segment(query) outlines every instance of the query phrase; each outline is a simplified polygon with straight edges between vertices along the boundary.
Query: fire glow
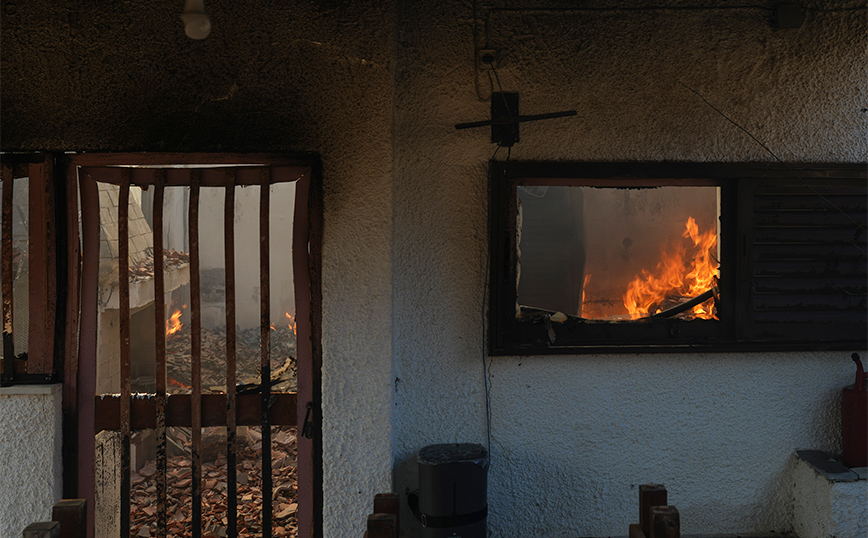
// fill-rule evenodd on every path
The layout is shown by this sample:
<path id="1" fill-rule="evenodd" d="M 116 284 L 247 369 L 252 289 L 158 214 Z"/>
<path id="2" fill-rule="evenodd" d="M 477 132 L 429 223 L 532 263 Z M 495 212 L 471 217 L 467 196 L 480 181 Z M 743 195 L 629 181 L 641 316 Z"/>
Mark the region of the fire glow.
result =
<path id="1" fill-rule="evenodd" d="M 718 262 L 715 255 L 717 244 L 717 236 L 715 230 L 701 233 L 693 217 L 689 217 L 686 223 L 682 241 L 671 241 L 661 248 L 661 260 L 653 271 L 644 270 L 629 284 L 622 301 L 632 319 L 650 316 L 714 289 L 718 278 Z M 717 319 L 709 300 L 688 310 L 685 315 L 701 319 Z"/>
<path id="2" fill-rule="evenodd" d="M 287 326 L 297 337 L 297 324 L 295 319 L 292 315 L 287 312 L 285 315 L 289 322 Z M 273 321 L 270 325 L 270 329 L 273 331 L 277 330 L 276 326 Z"/>
<path id="3" fill-rule="evenodd" d="M 175 311 L 166 322 L 166 336 L 170 336 L 180 331 L 183 326 L 180 320 L 182 313 L 181 309 L 176 309 Z M 183 305 L 182 308 L 186 308 L 187 305 Z"/>

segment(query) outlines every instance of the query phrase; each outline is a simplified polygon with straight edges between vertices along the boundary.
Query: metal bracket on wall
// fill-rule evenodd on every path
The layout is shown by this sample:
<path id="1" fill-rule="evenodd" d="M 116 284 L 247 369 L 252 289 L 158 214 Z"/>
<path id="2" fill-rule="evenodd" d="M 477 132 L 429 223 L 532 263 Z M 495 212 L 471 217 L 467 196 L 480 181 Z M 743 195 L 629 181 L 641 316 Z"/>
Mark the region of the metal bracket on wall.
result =
<path id="1" fill-rule="evenodd" d="M 491 120 L 456 124 L 455 129 L 462 129 L 491 126 L 491 142 L 503 147 L 511 147 L 519 141 L 519 123 L 578 115 L 575 110 L 532 115 L 519 115 L 519 94 L 510 92 L 493 92 L 491 98 Z"/>

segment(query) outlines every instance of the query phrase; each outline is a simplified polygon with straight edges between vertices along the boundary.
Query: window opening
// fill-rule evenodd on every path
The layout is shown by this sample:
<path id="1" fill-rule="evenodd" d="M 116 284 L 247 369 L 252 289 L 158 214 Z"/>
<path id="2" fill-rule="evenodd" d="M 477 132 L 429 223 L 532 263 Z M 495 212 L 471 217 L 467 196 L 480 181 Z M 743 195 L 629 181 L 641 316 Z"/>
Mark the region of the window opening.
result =
<path id="1" fill-rule="evenodd" d="M 55 191 L 53 157 L 42 154 L 4 154 L 0 179 L 2 194 L 2 217 L 0 223 L 0 302 L 2 309 L 3 342 L 0 346 L 0 380 L 2 384 L 55 382 L 59 371 L 54 344 L 58 326 L 55 319 L 56 310 L 62 307 L 57 298 L 57 280 L 56 249 L 64 247 L 57 245 L 55 233 Z"/>
<path id="2" fill-rule="evenodd" d="M 3 207 L 2 232 L 4 240 L 3 273 L 3 285 L 0 291 L 0 298 L 12 297 L 8 304 L 4 303 L 4 333 L 9 332 L 12 340 L 0 348 L 0 357 L 10 357 L 2 362 L 4 375 L 15 370 L 23 374 L 24 362 L 28 350 L 29 300 L 29 177 L 12 177 L 11 167 L 8 176 L 3 178 Z M 11 366 L 16 357 L 19 363 L 16 367 Z M 5 236 L 7 228 L 12 232 Z M 11 327 L 12 331 L 7 331 L 6 327 Z"/>
<path id="3" fill-rule="evenodd" d="M 868 294 L 865 215 L 867 203 L 865 166 L 857 164 L 624 163 L 545 163 L 505 161 L 491 164 L 491 292 L 489 336 L 491 354 L 575 353 L 777 349 L 847 349 L 864 345 Z"/>
<path id="4" fill-rule="evenodd" d="M 538 186 L 517 186 L 517 243 L 518 317 L 541 309 L 586 319 L 627 321 L 662 315 L 688 319 L 717 319 L 715 300 L 719 273 L 719 189 L 715 187 L 669 187 L 625 189 L 596 187 Z M 694 307 L 684 305 L 702 298 Z"/>

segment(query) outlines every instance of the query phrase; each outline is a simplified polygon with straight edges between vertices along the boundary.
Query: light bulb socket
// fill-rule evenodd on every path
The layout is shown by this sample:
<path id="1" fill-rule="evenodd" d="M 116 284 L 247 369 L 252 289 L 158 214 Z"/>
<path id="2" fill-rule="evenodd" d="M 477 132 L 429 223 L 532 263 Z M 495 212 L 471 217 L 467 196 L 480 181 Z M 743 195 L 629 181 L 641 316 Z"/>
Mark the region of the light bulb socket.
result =
<path id="1" fill-rule="evenodd" d="M 210 34 L 211 28 L 211 24 L 208 15 L 203 12 L 186 12 L 181 14 L 181 18 L 185 25 L 185 33 L 189 38 L 198 40 L 205 39 Z"/>

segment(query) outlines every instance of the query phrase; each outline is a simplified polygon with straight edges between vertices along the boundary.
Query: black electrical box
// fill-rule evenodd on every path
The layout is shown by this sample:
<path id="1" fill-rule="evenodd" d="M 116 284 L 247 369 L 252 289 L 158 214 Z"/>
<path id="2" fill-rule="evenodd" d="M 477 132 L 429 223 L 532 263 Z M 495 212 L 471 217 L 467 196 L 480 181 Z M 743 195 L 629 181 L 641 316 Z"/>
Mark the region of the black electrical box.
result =
<path id="1" fill-rule="evenodd" d="M 487 538 L 487 475 L 489 459 L 487 450 L 482 445 L 462 443 L 430 445 L 420 450 L 417 457 L 419 477 L 419 495 L 411 495 L 410 504 L 416 517 L 422 524 L 421 538 Z"/>
<path id="2" fill-rule="evenodd" d="M 520 140 L 519 131 L 519 94 L 510 92 L 494 92 L 491 97 L 491 103 L 490 101 L 492 122 L 491 129 L 491 142 L 499 145 L 503 147 L 511 147 Z"/>

